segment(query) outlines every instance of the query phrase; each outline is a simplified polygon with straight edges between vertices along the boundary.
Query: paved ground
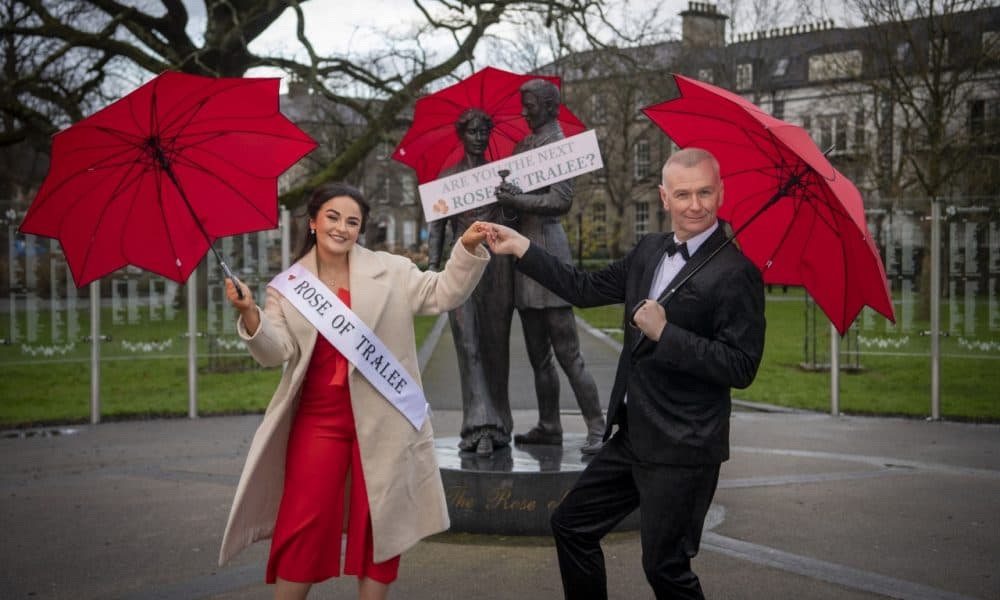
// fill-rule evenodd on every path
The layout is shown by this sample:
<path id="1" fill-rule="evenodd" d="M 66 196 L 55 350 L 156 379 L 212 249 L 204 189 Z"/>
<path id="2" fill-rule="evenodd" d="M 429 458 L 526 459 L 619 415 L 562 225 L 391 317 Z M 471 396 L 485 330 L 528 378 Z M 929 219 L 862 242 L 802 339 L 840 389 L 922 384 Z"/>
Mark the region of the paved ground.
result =
<path id="1" fill-rule="evenodd" d="M 744 410 L 733 414 L 733 459 L 723 466 L 720 485 L 695 567 L 710 598 L 860 599 L 865 598 L 1000 598 L 1000 426 Z M 0 598 L 269 599 L 272 589 L 261 583 L 267 546 L 259 543 L 222 569 L 215 566 L 219 544 L 238 474 L 259 416 L 112 423 L 79 427 L 64 435 L 0 438 Z M 517 538 L 447 533 L 425 541 L 403 557 L 401 575 L 391 596 L 404 599 L 544 599 L 561 597 L 554 551 L 548 538 Z M 461 416 L 447 327 L 423 371 L 430 400 L 437 408 L 433 420 L 439 436 L 456 436 Z M 606 542 L 610 597 L 625 600 L 651 598 L 642 576 L 638 535 L 621 532 Z M 531 381 L 519 334 L 512 341 L 512 392 L 518 430 L 534 423 Z M 606 400 L 614 365 L 615 348 L 581 330 L 585 356 Z M 319 585 L 314 597 L 352 597 L 356 582 L 349 577 Z M 570 394 L 563 390 L 564 428 L 583 433 L 583 425 Z"/>

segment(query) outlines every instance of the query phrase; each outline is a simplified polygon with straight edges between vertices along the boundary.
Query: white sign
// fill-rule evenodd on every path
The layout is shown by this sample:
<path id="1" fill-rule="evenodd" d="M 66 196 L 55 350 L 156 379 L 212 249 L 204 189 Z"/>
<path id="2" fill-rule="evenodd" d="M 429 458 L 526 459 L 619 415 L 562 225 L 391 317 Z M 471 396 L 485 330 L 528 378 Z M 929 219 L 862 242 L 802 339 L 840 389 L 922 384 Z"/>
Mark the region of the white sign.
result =
<path id="1" fill-rule="evenodd" d="M 495 189 L 502 181 L 499 171 L 506 170 L 510 172 L 504 179 L 521 188 L 525 192 L 541 188 L 603 167 L 595 131 L 588 130 L 582 133 L 496 161 L 420 185 L 419 192 L 426 221 L 430 222 L 496 202 Z"/>
<path id="2" fill-rule="evenodd" d="M 295 263 L 287 270 L 275 277 L 269 284 L 284 296 L 368 381 L 384 397 L 410 422 L 415 429 L 420 430 L 426 417 L 429 406 L 418 383 L 378 337 L 360 318 L 316 277 L 299 263 Z"/>

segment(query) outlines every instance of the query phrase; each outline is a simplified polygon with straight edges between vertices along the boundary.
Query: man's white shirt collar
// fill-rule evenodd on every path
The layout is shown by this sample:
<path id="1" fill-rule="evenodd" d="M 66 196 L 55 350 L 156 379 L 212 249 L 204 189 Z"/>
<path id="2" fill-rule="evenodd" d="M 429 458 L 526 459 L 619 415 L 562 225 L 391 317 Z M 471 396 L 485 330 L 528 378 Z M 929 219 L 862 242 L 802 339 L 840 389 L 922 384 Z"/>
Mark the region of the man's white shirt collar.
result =
<path id="1" fill-rule="evenodd" d="M 686 244 L 689 256 L 693 256 L 700 247 L 714 232 L 720 225 L 717 219 L 708 229 L 694 236 L 685 242 Z M 675 234 L 674 239 L 679 243 L 680 243 Z"/>

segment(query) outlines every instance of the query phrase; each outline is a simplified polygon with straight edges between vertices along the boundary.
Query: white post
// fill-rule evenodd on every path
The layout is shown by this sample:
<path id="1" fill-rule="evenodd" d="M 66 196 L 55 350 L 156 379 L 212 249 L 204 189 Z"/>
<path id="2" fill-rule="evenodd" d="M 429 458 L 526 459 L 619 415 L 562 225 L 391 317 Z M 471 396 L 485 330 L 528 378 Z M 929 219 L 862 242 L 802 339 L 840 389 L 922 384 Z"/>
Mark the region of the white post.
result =
<path id="1" fill-rule="evenodd" d="M 839 407 L 839 377 L 840 373 L 839 360 L 840 335 L 833 323 L 831 321 L 830 328 L 830 332 L 831 344 L 830 348 L 831 402 L 831 416 L 837 416 L 840 414 Z"/>
<path id="2" fill-rule="evenodd" d="M 90 334 L 91 340 L 91 410 L 90 423 L 95 424 L 100 423 L 100 345 L 101 341 L 100 326 L 101 309 L 100 288 L 100 280 L 90 282 L 89 286 L 91 315 L 91 330 Z"/>
<path id="3" fill-rule="evenodd" d="M 281 270 L 284 271 L 290 267 L 290 212 L 283 204 L 280 208 L 280 224 L 281 246 Z"/>
<path id="4" fill-rule="evenodd" d="M 197 277 L 198 269 L 195 269 L 190 275 L 186 285 L 187 297 L 186 302 L 187 306 L 188 338 L 188 377 L 189 399 L 189 418 L 196 419 L 198 415 L 197 392 Z"/>
<path id="5" fill-rule="evenodd" d="M 930 316 L 931 392 L 931 420 L 940 420 L 940 336 L 941 274 L 941 207 L 939 197 L 931 200 L 930 281 Z"/>

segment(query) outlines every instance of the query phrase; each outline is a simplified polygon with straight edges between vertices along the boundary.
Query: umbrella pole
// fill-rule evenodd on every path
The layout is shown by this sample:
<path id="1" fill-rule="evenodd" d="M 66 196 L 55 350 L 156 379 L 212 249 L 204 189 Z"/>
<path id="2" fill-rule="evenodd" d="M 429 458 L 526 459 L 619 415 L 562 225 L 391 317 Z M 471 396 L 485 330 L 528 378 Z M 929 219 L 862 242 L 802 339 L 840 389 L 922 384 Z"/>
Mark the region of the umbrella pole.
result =
<path id="1" fill-rule="evenodd" d="M 215 248 L 211 239 L 187 198 L 185 193 L 182 187 L 177 180 L 172 170 L 167 162 L 163 160 L 161 165 L 167 175 L 175 186 L 184 202 L 194 221 L 203 235 L 216 259 L 219 263 L 223 271 L 225 276 L 231 280 L 235 288 L 238 298 L 242 300 L 244 296 L 239 282 L 229 267 Z"/>

